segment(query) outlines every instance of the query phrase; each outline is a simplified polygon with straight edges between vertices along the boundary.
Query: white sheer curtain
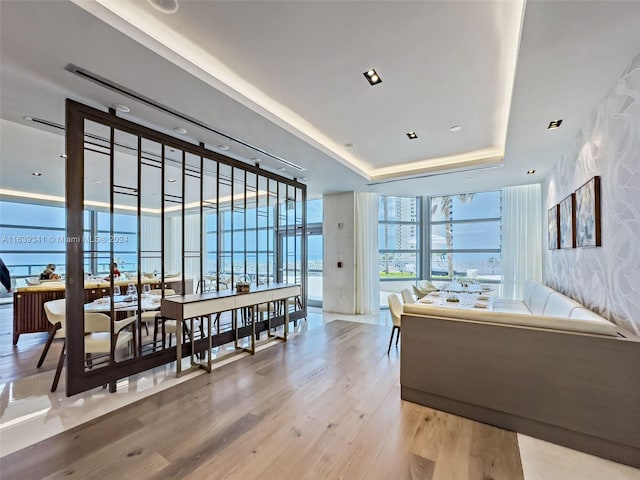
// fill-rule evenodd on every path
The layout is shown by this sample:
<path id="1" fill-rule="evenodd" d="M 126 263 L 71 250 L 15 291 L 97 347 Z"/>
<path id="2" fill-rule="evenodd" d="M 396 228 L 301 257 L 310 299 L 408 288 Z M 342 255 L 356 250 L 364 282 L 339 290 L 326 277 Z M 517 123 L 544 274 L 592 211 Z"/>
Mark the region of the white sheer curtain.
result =
<path id="1" fill-rule="evenodd" d="M 141 218 L 141 230 L 140 235 L 142 252 L 145 252 L 141 259 L 141 267 L 143 273 L 150 273 L 155 271 L 159 272 L 161 269 L 161 265 L 159 257 L 161 248 L 161 225 L 160 216 L 156 215 L 143 215 Z"/>
<path id="2" fill-rule="evenodd" d="M 524 283 L 530 278 L 541 282 L 542 264 L 542 240 L 541 191 L 540 184 L 532 185 L 509 187 L 503 189 L 502 229 L 503 235 L 502 255 L 503 271 L 503 296 L 507 299 L 522 299 L 522 291 Z"/>
<path id="3" fill-rule="evenodd" d="M 378 194 L 365 192 L 355 192 L 355 295 L 356 301 L 355 310 L 356 314 L 365 314 L 377 312 L 379 308 L 379 283 L 378 260 L 378 206 L 379 198 Z"/>

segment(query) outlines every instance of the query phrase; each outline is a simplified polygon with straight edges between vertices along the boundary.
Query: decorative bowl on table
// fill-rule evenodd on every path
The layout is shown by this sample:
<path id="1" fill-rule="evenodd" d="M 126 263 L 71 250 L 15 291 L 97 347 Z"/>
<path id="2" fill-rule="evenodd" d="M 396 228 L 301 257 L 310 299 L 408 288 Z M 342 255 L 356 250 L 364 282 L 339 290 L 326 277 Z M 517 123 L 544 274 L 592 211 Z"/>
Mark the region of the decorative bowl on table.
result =
<path id="1" fill-rule="evenodd" d="M 240 281 L 236 283 L 236 292 L 239 293 L 246 293 L 250 292 L 250 282 L 240 282 Z"/>

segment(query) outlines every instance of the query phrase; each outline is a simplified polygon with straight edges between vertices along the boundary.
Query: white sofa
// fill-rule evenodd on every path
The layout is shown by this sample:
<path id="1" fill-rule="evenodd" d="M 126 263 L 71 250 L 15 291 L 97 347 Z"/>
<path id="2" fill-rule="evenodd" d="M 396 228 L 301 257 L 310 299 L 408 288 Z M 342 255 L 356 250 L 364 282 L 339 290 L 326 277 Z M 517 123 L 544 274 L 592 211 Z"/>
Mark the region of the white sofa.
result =
<path id="1" fill-rule="evenodd" d="M 405 304 L 401 318 L 402 340 L 400 369 L 401 395 L 403 399 L 546 440 L 640 468 L 640 340 L 558 292 L 535 282 L 528 282 L 522 302 L 494 300 L 494 311 L 482 309 L 460 309 L 424 304 Z"/>
<path id="2" fill-rule="evenodd" d="M 619 330 L 616 325 L 581 305 L 581 304 L 552 289 L 537 282 L 530 280 L 525 283 L 523 300 L 516 301 L 497 299 L 493 301 L 493 311 L 482 309 L 455 309 L 420 303 L 403 305 L 403 312 L 408 314 L 427 315 L 466 320 L 497 323 L 555 330 L 614 336 L 618 336 Z"/>

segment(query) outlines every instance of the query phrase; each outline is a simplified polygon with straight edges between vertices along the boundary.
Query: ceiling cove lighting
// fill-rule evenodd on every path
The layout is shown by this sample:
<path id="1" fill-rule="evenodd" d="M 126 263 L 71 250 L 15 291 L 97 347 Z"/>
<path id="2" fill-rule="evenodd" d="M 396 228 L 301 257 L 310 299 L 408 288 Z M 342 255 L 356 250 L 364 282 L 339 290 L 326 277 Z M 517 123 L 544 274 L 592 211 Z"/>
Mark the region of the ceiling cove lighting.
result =
<path id="1" fill-rule="evenodd" d="M 560 127 L 563 121 L 562 119 L 558 119 L 560 120 L 555 120 L 550 122 L 548 126 L 548 128 L 549 130 L 556 129 Z"/>
<path id="2" fill-rule="evenodd" d="M 531 169 L 526 172 L 528 175 L 535 174 L 535 169 Z"/>
<path id="3" fill-rule="evenodd" d="M 412 131 L 406 134 L 409 139 L 417 139 L 418 137 L 416 133 Z"/>
<path id="4" fill-rule="evenodd" d="M 373 86 L 374 86 L 382 82 L 382 81 L 376 70 L 372 68 L 365 72 L 363 74 L 372 87 Z"/>

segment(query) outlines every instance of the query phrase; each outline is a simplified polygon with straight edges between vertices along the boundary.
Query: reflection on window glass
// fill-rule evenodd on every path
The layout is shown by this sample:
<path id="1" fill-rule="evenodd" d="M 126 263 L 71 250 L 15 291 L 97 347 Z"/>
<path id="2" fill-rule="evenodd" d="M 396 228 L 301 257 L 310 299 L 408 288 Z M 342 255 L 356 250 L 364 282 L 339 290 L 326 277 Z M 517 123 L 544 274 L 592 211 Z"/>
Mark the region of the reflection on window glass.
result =
<path id="1" fill-rule="evenodd" d="M 309 200 L 307 203 L 307 224 L 318 223 L 322 223 L 323 219 L 323 201 L 322 197 L 317 199 Z"/>
<path id="2" fill-rule="evenodd" d="M 483 282 L 493 282 L 500 281 L 501 277 L 502 267 L 501 257 L 499 252 L 492 253 L 432 253 L 431 258 L 431 277 L 437 280 L 450 278 L 449 271 L 449 265 L 452 265 L 454 274 L 462 278 L 473 278 Z"/>
<path id="3" fill-rule="evenodd" d="M 385 280 L 428 278 L 445 280 L 454 277 L 474 277 L 486 282 L 501 282 L 502 267 L 501 248 L 502 243 L 501 202 L 501 191 L 494 191 L 425 198 L 380 196 L 378 234 L 380 279 Z M 425 240 L 428 250 L 423 256 L 420 248 Z M 429 211 L 422 213 L 420 208 L 423 203 L 430 206 Z M 421 231 L 421 217 L 424 222 L 426 232 Z M 430 237 L 423 240 L 426 235 Z"/>
<path id="4" fill-rule="evenodd" d="M 468 249 L 499 249 L 501 242 L 501 221 L 479 221 L 469 223 L 433 224 L 431 231 L 431 250 Z"/>
<path id="5" fill-rule="evenodd" d="M 471 193 L 431 198 L 431 227 L 430 250 L 431 278 L 447 279 L 457 276 L 463 278 L 467 277 L 478 278 L 485 282 L 501 280 L 501 191 L 489 192 Z"/>
<path id="6" fill-rule="evenodd" d="M 66 234 L 65 227 L 66 217 L 64 205 L 57 206 L 3 201 L 0 204 L 0 249 L 1 255 L 11 274 L 14 287 L 26 286 L 25 278 L 39 276 L 47 264 L 52 263 L 56 265 L 56 273 L 64 275 L 66 271 Z M 85 212 L 86 219 L 89 212 Z"/>
<path id="7" fill-rule="evenodd" d="M 378 231 L 379 253 L 379 264 L 380 278 L 384 280 L 397 279 L 413 279 L 418 276 L 419 266 L 418 259 L 420 258 L 419 198 L 413 197 L 389 197 L 381 196 L 379 206 L 379 224 Z"/>
<path id="8" fill-rule="evenodd" d="M 458 220 L 462 220 L 482 218 L 501 218 L 501 191 L 472 193 L 438 197 L 432 197 L 431 202 L 431 221 L 447 221 L 453 219 Z"/>

